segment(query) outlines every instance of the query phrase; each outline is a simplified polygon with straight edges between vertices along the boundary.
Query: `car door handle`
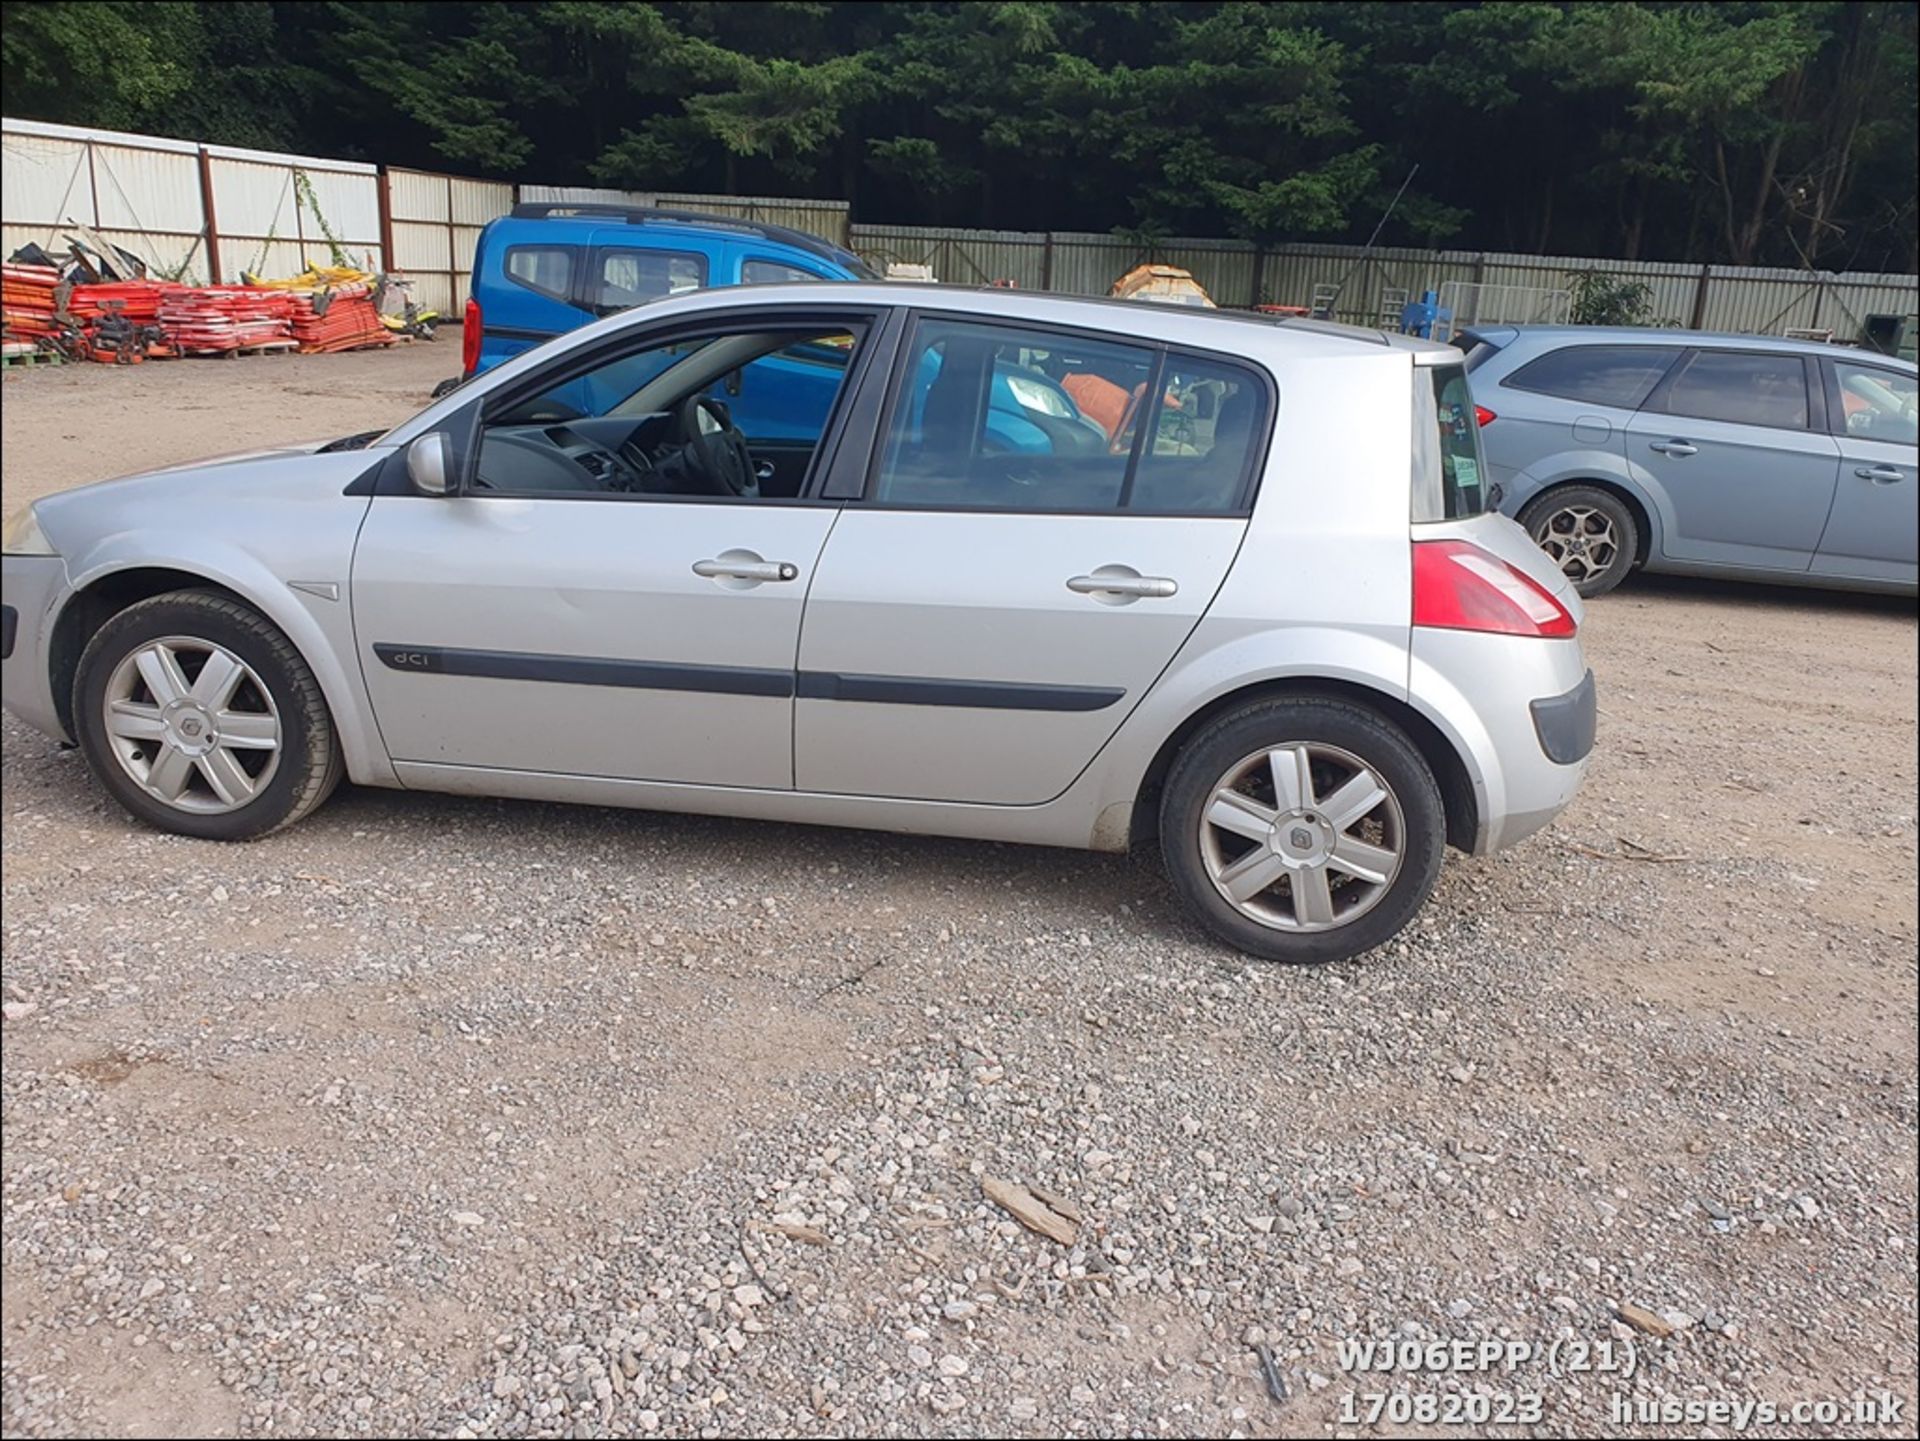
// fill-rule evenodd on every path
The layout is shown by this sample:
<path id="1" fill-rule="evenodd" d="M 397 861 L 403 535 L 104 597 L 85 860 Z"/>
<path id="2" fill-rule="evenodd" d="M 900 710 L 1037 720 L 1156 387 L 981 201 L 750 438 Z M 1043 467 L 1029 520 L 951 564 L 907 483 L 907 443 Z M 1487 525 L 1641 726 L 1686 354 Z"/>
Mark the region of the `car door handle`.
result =
<path id="1" fill-rule="evenodd" d="M 1873 465 L 1856 468 L 1855 475 L 1879 484 L 1889 484 L 1899 482 L 1905 478 L 1904 473 L 1898 468 L 1888 465 Z"/>
<path id="2" fill-rule="evenodd" d="M 755 582 L 785 582 L 795 580 L 799 573 L 797 565 L 792 562 L 723 557 L 698 561 L 691 567 L 695 574 L 708 579 L 730 579 Z"/>
<path id="3" fill-rule="evenodd" d="M 1651 442 L 1650 449 L 1674 457 L 1692 456 L 1698 452 L 1698 447 L 1684 440 L 1676 439 L 1663 442 Z"/>
<path id="4" fill-rule="evenodd" d="M 1067 588 L 1074 592 L 1098 597 L 1105 595 L 1138 598 L 1167 598 L 1176 595 L 1179 587 L 1173 578 L 1097 572 L 1092 574 L 1075 576 L 1066 581 Z"/>

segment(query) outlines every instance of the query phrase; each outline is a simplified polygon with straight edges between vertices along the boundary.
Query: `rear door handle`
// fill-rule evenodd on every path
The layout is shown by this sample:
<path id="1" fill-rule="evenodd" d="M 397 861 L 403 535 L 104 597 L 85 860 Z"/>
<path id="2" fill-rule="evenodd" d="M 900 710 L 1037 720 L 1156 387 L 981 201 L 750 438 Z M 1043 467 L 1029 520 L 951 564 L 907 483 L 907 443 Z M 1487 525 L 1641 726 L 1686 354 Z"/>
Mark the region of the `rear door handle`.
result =
<path id="1" fill-rule="evenodd" d="M 729 579 L 759 583 L 766 582 L 785 582 L 795 580 L 799 573 L 797 565 L 791 562 L 762 560 L 757 557 L 748 558 L 730 551 L 718 558 L 696 561 L 691 568 L 695 574 L 708 579 Z"/>
<path id="2" fill-rule="evenodd" d="M 1904 472 L 1890 465 L 1874 465 L 1856 468 L 1855 473 L 1858 477 L 1868 479 L 1879 484 L 1889 484 L 1899 482 L 1905 478 Z"/>
<path id="3" fill-rule="evenodd" d="M 1651 442 L 1650 449 L 1674 457 L 1692 456 L 1698 452 L 1698 447 L 1684 440 L 1676 439 L 1663 442 Z"/>
<path id="4" fill-rule="evenodd" d="M 1109 596 L 1136 598 L 1167 598 L 1176 595 L 1179 587 L 1173 578 L 1121 573 L 1104 568 L 1092 574 L 1074 576 L 1066 581 L 1067 588 L 1077 593 L 1098 597 Z"/>

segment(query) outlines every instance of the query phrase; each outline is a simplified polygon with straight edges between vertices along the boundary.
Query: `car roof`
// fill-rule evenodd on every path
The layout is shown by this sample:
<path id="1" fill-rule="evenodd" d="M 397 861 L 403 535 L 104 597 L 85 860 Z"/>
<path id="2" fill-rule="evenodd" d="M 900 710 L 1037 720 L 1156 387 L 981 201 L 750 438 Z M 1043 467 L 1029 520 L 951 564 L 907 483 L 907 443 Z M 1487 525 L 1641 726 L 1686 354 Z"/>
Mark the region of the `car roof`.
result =
<path id="1" fill-rule="evenodd" d="M 1876 351 L 1829 342 L 1781 336 L 1619 326 L 1472 324 L 1462 327 L 1461 333 L 1495 340 L 1504 335 L 1506 346 L 1519 339 L 1538 341 L 1582 341 L 1592 343 L 1702 346 L 1731 349 L 1755 349 L 1832 356 L 1839 352 L 1911 368 L 1913 363 Z"/>
<path id="2" fill-rule="evenodd" d="M 819 236 L 781 225 L 709 213 L 666 208 L 594 202 L 553 202 L 517 203 L 505 219 L 560 225 L 579 224 L 602 226 L 621 224 L 658 228 L 681 236 L 704 233 L 716 240 L 745 234 L 845 266 L 859 257 Z"/>
<path id="3" fill-rule="evenodd" d="M 803 310 L 846 307 L 923 308 L 977 318 L 1101 332 L 1122 343 L 1129 339 L 1276 362 L 1402 356 L 1416 366 L 1461 362 L 1463 355 L 1453 346 L 1419 338 L 1311 319 L 1004 288 L 881 281 L 832 281 L 704 288 L 662 297 L 606 316 L 512 357 L 485 373 L 494 383 L 582 348 L 598 345 L 628 329 L 660 322 L 780 306 Z M 472 398 L 464 387 L 452 391 L 388 433 L 381 444 L 403 445 L 436 425 Z"/>
<path id="4" fill-rule="evenodd" d="M 834 301 L 943 309 L 961 308 L 972 314 L 1044 324 L 1135 332 L 1141 339 L 1230 351 L 1246 343 L 1290 353 L 1321 354 L 1386 349 L 1442 360 L 1461 358 L 1456 347 L 1426 339 L 1333 322 L 1239 310 L 1150 304 L 1139 300 L 1013 289 L 1009 287 L 890 281 L 831 281 L 751 286 L 752 304 L 816 301 L 829 292 Z M 742 303 L 738 287 L 686 292 L 635 309 L 651 316 L 664 304 L 728 306 Z"/>

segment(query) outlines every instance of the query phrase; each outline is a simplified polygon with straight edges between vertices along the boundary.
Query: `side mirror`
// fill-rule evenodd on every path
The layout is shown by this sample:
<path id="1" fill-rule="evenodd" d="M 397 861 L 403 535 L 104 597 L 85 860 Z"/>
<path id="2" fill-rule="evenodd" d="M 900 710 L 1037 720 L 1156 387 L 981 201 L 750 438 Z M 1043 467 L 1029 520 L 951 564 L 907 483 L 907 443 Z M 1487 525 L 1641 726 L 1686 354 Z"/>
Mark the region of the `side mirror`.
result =
<path id="1" fill-rule="evenodd" d="M 407 447 L 406 464 L 408 478 L 416 490 L 426 495 L 445 496 L 452 492 L 454 472 L 451 444 L 445 433 L 436 431 L 419 436 Z"/>

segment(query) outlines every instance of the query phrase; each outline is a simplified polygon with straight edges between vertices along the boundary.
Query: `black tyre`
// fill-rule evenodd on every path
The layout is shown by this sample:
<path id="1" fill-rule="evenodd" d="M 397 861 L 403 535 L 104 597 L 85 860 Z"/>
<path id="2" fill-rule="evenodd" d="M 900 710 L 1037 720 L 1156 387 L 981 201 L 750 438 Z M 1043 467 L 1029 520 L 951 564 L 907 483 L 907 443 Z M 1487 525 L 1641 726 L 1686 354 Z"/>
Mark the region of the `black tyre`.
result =
<path id="1" fill-rule="evenodd" d="M 1520 512 L 1519 523 L 1562 571 L 1584 599 L 1603 595 L 1618 586 L 1635 566 L 1639 543 L 1638 526 L 1632 509 L 1613 492 L 1597 486 L 1569 485 L 1554 488 L 1536 497 Z"/>
<path id="2" fill-rule="evenodd" d="M 1445 814 L 1437 784 L 1424 758 L 1399 729 L 1371 710 L 1345 701 L 1315 698 L 1257 702 L 1218 717 L 1192 736 L 1176 758 L 1162 796 L 1159 842 L 1174 884 L 1205 927 L 1241 951 L 1276 962 L 1317 963 L 1345 959 L 1384 943 L 1402 928 L 1426 900 L 1437 878 L 1445 845 Z"/>
<path id="3" fill-rule="evenodd" d="M 73 713 L 80 747 L 97 780 L 134 816 L 157 828 L 204 839 L 241 840 L 260 837 L 300 819 L 324 800 L 341 778 L 344 762 L 319 684 L 297 650 L 277 628 L 245 604 L 217 592 L 185 589 L 138 602 L 110 619 L 93 637 L 81 657 L 75 680 Z"/>

